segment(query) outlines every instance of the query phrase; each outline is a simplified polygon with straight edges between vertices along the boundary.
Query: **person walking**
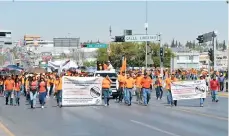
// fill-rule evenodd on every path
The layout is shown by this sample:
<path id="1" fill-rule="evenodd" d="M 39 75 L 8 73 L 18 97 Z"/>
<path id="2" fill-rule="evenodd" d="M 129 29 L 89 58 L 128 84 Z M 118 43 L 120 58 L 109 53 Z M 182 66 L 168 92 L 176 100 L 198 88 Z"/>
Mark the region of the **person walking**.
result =
<path id="1" fill-rule="evenodd" d="M 141 81 L 143 77 L 141 73 L 142 72 L 138 72 L 138 74 L 135 81 L 136 88 L 136 92 L 137 100 L 138 104 L 141 104 L 142 100 L 142 90 Z"/>
<path id="2" fill-rule="evenodd" d="M 203 107 L 204 105 L 205 98 L 200 98 L 200 107 Z M 207 85 L 206 81 L 203 76 L 204 75 L 200 75 L 200 80 L 203 80 L 205 82 L 206 86 L 207 87 Z M 206 91 L 207 89 L 206 87 Z"/>
<path id="3" fill-rule="evenodd" d="M 108 75 L 103 79 L 102 84 L 102 90 L 104 97 L 104 102 L 105 106 L 109 106 L 109 97 L 111 84 L 112 82 Z"/>
<path id="4" fill-rule="evenodd" d="M 127 78 L 126 78 L 124 83 L 125 87 L 125 97 L 126 103 L 129 105 L 127 106 L 131 106 L 132 91 L 132 90 L 134 86 L 134 81 L 132 77 L 130 77 L 130 74 L 127 74 Z"/>
<path id="5" fill-rule="evenodd" d="M 11 76 L 8 76 L 7 80 L 4 82 L 4 84 L 5 90 L 4 88 L 6 97 L 5 101 L 5 104 L 8 105 L 9 97 L 10 99 L 10 105 L 13 105 L 13 100 L 12 96 L 13 94 L 13 90 L 15 86 L 15 83 Z"/>
<path id="6" fill-rule="evenodd" d="M 216 76 L 213 76 L 213 78 L 210 82 L 210 89 L 212 93 L 212 102 L 218 102 L 219 101 L 218 98 L 219 82 L 216 80 Z"/>
<path id="7" fill-rule="evenodd" d="M 62 79 L 58 76 L 56 76 L 56 80 L 54 81 L 54 85 L 55 91 L 57 102 L 57 107 L 58 105 L 61 109 L 62 105 Z"/>
<path id="8" fill-rule="evenodd" d="M 47 94 L 46 91 L 46 83 L 44 79 L 45 78 L 41 78 L 38 86 L 39 92 L 39 101 L 41 105 L 42 110 L 44 108 L 46 95 Z"/>
<path id="9" fill-rule="evenodd" d="M 36 101 L 37 93 L 38 89 L 37 91 L 38 87 L 38 83 L 35 76 L 34 77 L 33 75 L 32 80 L 29 85 L 30 89 L 29 92 L 30 100 L 31 108 L 34 109 L 36 105 Z"/>
<path id="10" fill-rule="evenodd" d="M 224 82 L 225 78 L 223 74 L 222 72 L 218 78 L 220 88 L 219 91 L 223 91 L 224 89 Z"/>
<path id="11" fill-rule="evenodd" d="M 16 79 L 15 80 L 15 84 L 14 91 L 15 105 L 15 106 L 18 105 L 19 106 L 20 105 L 20 101 L 21 89 L 21 83 L 18 78 Z"/>
<path id="12" fill-rule="evenodd" d="M 126 76 L 125 78 L 125 72 L 123 71 L 118 77 L 119 86 L 118 93 L 119 97 L 118 95 L 119 101 L 117 102 L 122 102 L 124 93 L 124 84 Z"/>
<path id="13" fill-rule="evenodd" d="M 161 77 L 163 76 L 158 76 L 156 79 L 155 83 L 156 97 L 158 101 L 159 97 L 161 100 L 163 95 L 162 85 L 162 81 Z"/>
<path id="14" fill-rule="evenodd" d="M 146 74 L 148 73 L 144 73 L 144 77 L 142 78 L 141 83 L 143 91 L 143 100 L 144 98 L 143 102 L 144 100 L 144 105 L 147 106 L 149 102 L 150 98 L 151 88 L 150 88 L 152 84 L 152 79 Z"/>

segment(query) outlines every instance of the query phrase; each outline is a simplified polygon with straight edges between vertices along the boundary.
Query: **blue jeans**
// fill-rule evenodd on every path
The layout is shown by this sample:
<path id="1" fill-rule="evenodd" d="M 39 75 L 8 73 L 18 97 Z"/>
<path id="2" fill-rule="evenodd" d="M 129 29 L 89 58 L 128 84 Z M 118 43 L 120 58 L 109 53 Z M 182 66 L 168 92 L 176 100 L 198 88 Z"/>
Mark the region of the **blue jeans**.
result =
<path id="1" fill-rule="evenodd" d="M 173 104 L 172 95 L 171 91 L 169 89 L 167 92 L 167 103 L 172 105 Z"/>
<path id="2" fill-rule="evenodd" d="M 12 106 L 13 102 L 13 98 L 11 98 L 11 96 L 13 92 L 13 90 L 6 90 L 5 92 L 6 100 L 6 104 L 8 104 L 9 97 L 10 99 L 10 103 Z"/>
<path id="3" fill-rule="evenodd" d="M 30 94 L 30 98 L 31 106 L 35 107 L 36 103 L 37 92 L 29 92 Z"/>
<path id="4" fill-rule="evenodd" d="M 24 89 L 24 85 L 21 85 L 20 91 L 22 92 L 20 93 L 24 93 Z M 25 95 L 26 94 L 24 94 L 24 95 Z"/>
<path id="5" fill-rule="evenodd" d="M 159 87 L 156 87 L 155 91 L 156 89 L 156 95 L 157 99 L 160 98 L 161 99 L 163 95 L 163 91 L 161 86 L 157 86 Z"/>
<path id="6" fill-rule="evenodd" d="M 14 98 L 15 104 L 18 104 L 20 98 L 21 92 L 19 91 L 14 91 L 14 95 L 15 97 Z"/>
<path id="7" fill-rule="evenodd" d="M 130 88 L 126 88 L 125 91 L 125 96 L 127 104 L 131 104 L 131 102 L 132 92 L 131 94 L 132 89 Z"/>
<path id="8" fill-rule="evenodd" d="M 104 96 L 104 102 L 105 104 L 109 104 L 109 89 L 105 88 L 102 89 Z"/>
<path id="9" fill-rule="evenodd" d="M 200 105 L 204 104 L 204 102 L 205 98 L 200 98 Z"/>
<path id="10" fill-rule="evenodd" d="M 212 100 L 214 101 L 218 100 L 218 92 L 216 90 L 212 90 Z"/>
<path id="11" fill-rule="evenodd" d="M 62 103 L 62 90 L 58 90 L 56 94 L 57 102 L 58 105 L 61 105 Z"/>
<path id="12" fill-rule="evenodd" d="M 44 92 L 40 92 L 42 93 L 39 93 L 39 101 L 42 107 L 43 105 L 44 107 L 46 95 L 48 93 Z"/>
<path id="13" fill-rule="evenodd" d="M 147 105 L 149 101 L 150 97 L 150 92 L 151 94 L 150 89 L 146 88 L 143 88 L 143 94 L 144 104 Z"/>

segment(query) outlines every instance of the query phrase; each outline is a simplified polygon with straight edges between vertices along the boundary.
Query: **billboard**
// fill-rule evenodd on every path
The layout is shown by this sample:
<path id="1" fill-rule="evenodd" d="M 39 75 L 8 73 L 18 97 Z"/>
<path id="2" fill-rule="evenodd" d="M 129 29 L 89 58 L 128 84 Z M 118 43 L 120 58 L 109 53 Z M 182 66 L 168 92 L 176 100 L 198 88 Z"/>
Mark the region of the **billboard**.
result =
<path id="1" fill-rule="evenodd" d="M 54 45 L 54 47 L 79 47 L 80 45 L 80 38 L 55 38 L 53 39 Z"/>

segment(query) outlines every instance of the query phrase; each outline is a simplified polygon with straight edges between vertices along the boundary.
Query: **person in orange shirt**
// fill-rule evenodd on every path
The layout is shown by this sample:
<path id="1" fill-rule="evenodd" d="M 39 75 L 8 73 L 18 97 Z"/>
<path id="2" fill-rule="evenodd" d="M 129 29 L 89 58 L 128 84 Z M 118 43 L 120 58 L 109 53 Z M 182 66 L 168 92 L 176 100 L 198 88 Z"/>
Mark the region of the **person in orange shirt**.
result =
<path id="1" fill-rule="evenodd" d="M 137 101 L 139 105 L 142 101 L 142 93 L 141 88 L 142 90 L 141 81 L 143 77 L 141 72 L 139 72 L 136 78 L 135 83 L 136 87 L 136 91 Z"/>
<path id="2" fill-rule="evenodd" d="M 4 84 L 4 81 L 2 77 L 0 79 L 0 95 L 1 95 L 5 94 L 3 93 L 4 91 L 4 86 L 3 88 Z"/>
<path id="3" fill-rule="evenodd" d="M 125 77 L 125 72 L 122 72 L 118 77 L 119 86 L 118 93 L 119 97 L 118 95 L 119 101 L 120 102 L 122 102 L 123 98 L 124 89 Z M 117 101 L 117 98 L 116 99 Z"/>
<path id="4" fill-rule="evenodd" d="M 14 96 L 15 100 L 15 106 L 18 105 L 19 107 L 20 103 L 20 97 L 21 91 L 20 93 L 21 87 L 21 83 L 18 78 L 16 79 L 15 80 L 15 85 L 14 90 L 14 94 L 15 98 Z"/>
<path id="5" fill-rule="evenodd" d="M 156 97 L 158 101 L 159 97 L 161 100 L 163 95 L 162 84 L 162 78 L 161 80 L 162 76 L 160 75 L 159 75 L 156 80 L 155 83 Z"/>
<path id="6" fill-rule="evenodd" d="M 108 75 L 103 79 L 102 84 L 102 91 L 104 95 L 104 100 L 105 106 L 109 106 L 109 102 L 110 90 L 111 84 L 112 82 Z"/>
<path id="7" fill-rule="evenodd" d="M 174 74 L 172 74 L 170 82 L 170 91 L 171 89 L 171 83 L 178 81 Z M 177 105 L 177 100 L 173 100 L 172 106 L 174 104 L 176 107 Z M 172 96 L 171 95 L 171 97 L 172 97 Z"/>
<path id="8" fill-rule="evenodd" d="M 150 88 L 152 84 L 152 79 L 146 74 L 148 73 L 144 73 L 144 76 L 141 81 L 142 88 L 144 101 L 144 105 L 147 106 L 149 102 L 150 98 L 151 88 Z"/>
<path id="9" fill-rule="evenodd" d="M 43 77 L 41 77 L 38 87 L 39 93 L 39 101 L 41 105 L 42 110 L 43 109 L 45 104 L 45 98 L 47 93 L 46 90 L 46 83 Z"/>
<path id="10" fill-rule="evenodd" d="M 47 90 L 46 97 L 49 98 L 50 96 L 50 87 L 51 79 L 48 75 L 46 78 L 46 83 L 47 87 L 46 85 Z"/>
<path id="11" fill-rule="evenodd" d="M 127 74 L 127 77 L 124 82 L 125 88 L 125 102 L 129 105 L 127 106 L 131 106 L 132 91 L 133 87 L 134 87 L 134 83 L 135 83 L 132 77 L 130 77 L 130 74 Z"/>
<path id="12" fill-rule="evenodd" d="M 32 81 L 30 81 L 29 86 L 30 89 L 29 90 L 30 100 L 31 108 L 34 109 L 36 105 L 37 92 L 38 90 L 37 91 L 38 87 L 38 82 L 35 76 L 33 76 L 32 79 Z"/>
<path id="13" fill-rule="evenodd" d="M 56 80 L 54 81 L 55 91 L 57 102 L 57 107 L 58 105 L 61 109 L 62 105 L 62 79 L 58 76 L 56 76 Z"/>
<path id="14" fill-rule="evenodd" d="M 11 105 L 13 105 L 13 98 L 11 98 L 12 95 L 13 97 L 13 91 L 15 84 L 14 80 L 11 78 L 11 77 L 10 75 L 4 83 L 5 90 L 4 88 L 6 95 L 6 103 L 4 104 L 8 105 L 8 101 L 10 97 L 10 106 Z"/>

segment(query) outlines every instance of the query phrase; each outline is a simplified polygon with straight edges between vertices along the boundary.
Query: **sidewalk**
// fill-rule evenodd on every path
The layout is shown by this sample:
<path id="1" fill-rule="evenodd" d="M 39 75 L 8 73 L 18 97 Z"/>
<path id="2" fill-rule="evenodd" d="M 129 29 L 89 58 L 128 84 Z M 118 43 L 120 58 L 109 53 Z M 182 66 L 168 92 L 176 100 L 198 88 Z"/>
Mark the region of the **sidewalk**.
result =
<path id="1" fill-rule="evenodd" d="M 228 92 L 218 92 L 218 95 L 222 97 L 228 97 Z"/>

